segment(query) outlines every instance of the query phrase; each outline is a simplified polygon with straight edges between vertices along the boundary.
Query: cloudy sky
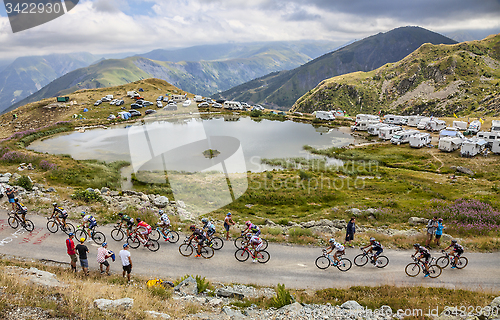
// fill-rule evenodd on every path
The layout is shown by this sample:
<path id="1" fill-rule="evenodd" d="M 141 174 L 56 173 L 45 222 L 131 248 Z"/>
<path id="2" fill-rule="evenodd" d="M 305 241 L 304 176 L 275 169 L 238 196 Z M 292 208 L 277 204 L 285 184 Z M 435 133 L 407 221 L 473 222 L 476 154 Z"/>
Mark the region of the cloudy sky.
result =
<path id="1" fill-rule="evenodd" d="M 394 0 L 235 0 L 81 0 L 76 7 L 61 17 L 40 26 L 13 34 L 4 6 L 0 6 L 0 60 L 11 59 L 20 56 L 54 53 L 87 51 L 96 54 L 123 52 L 145 52 L 159 48 L 172 48 L 214 43 L 268 41 L 311 40 L 331 40 L 347 42 L 402 26 L 418 26 L 447 35 L 455 35 L 460 32 L 478 38 L 494 33 L 500 33 L 500 0 L 414 0 L 410 1 Z"/>

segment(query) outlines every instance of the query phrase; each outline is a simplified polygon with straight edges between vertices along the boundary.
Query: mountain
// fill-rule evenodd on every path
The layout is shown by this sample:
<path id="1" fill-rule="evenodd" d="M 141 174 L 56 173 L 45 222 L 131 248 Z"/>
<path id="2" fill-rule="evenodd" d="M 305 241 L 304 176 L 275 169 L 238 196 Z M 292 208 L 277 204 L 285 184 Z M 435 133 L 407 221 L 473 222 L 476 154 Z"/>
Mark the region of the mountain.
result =
<path id="1" fill-rule="evenodd" d="M 72 53 L 70 54 L 54 54 L 43 56 L 28 56 L 18 58 L 0 71 L 0 113 L 13 104 L 32 94 L 51 82 L 53 80 L 73 70 L 84 67 L 98 59 L 90 53 Z"/>
<path id="2" fill-rule="evenodd" d="M 318 42 L 316 46 L 311 42 L 305 42 L 301 44 L 293 43 L 289 44 L 285 43 L 255 44 L 249 45 L 237 55 L 234 49 L 232 55 L 239 57 L 226 60 L 200 61 L 188 62 L 184 61 L 176 62 L 153 60 L 139 56 L 135 56 L 123 59 L 113 59 L 103 60 L 90 66 L 72 71 L 57 79 L 30 96 L 12 105 L 8 110 L 12 110 L 23 104 L 62 94 L 67 94 L 80 89 L 99 88 L 123 84 L 147 78 L 155 78 L 162 79 L 183 90 L 207 96 L 232 87 L 274 71 L 294 68 L 312 59 L 309 55 L 316 54 L 328 46 L 333 47 L 333 42 L 328 45 L 323 42 Z"/>
<path id="3" fill-rule="evenodd" d="M 339 75 L 359 71 L 369 71 L 377 68 L 387 63 L 399 61 L 425 43 L 440 44 L 454 44 L 456 41 L 419 27 L 401 27 L 385 33 L 380 33 L 356 42 L 317 58 L 293 70 L 270 74 L 233 88 L 212 97 L 219 98 L 265 104 L 280 109 L 289 109 L 297 99 L 325 79 Z"/>
<path id="4" fill-rule="evenodd" d="M 358 72 L 335 77 L 323 81 L 315 88 L 307 93 L 294 104 L 292 111 L 312 112 L 318 110 L 344 109 L 350 114 L 361 113 L 377 113 L 380 109 L 385 114 L 390 113 L 407 115 L 414 114 L 423 114 L 431 116 L 475 115 L 480 116 L 485 115 L 500 116 L 500 33 L 478 41 L 465 42 L 452 45 L 439 45 L 425 44 L 402 60 L 396 63 L 390 63 L 370 72 Z"/>

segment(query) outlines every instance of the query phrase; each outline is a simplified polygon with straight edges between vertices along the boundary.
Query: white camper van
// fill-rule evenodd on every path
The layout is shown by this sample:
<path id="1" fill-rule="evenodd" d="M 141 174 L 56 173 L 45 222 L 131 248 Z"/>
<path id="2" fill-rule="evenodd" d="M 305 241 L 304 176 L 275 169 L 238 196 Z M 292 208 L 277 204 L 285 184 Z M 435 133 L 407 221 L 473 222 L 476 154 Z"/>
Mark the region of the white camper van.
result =
<path id="1" fill-rule="evenodd" d="M 451 152 L 460 149 L 463 141 L 463 139 L 456 136 L 443 136 L 443 137 L 439 139 L 438 148 L 439 150 L 447 152 Z"/>
<path id="2" fill-rule="evenodd" d="M 481 128 L 481 122 L 478 120 L 473 120 L 470 124 L 468 130 L 470 133 L 475 134 L 479 132 Z"/>
<path id="3" fill-rule="evenodd" d="M 187 96 L 185 95 L 171 95 L 171 100 L 175 101 L 176 102 L 184 102 L 187 98 Z"/>
<path id="4" fill-rule="evenodd" d="M 477 133 L 477 138 L 486 140 L 490 146 L 494 141 L 500 140 L 500 131 L 498 132 L 487 132 L 481 131 Z"/>
<path id="5" fill-rule="evenodd" d="M 204 99 L 203 98 L 201 95 L 195 95 L 194 97 L 194 101 L 197 103 L 199 103 L 203 102 Z"/>
<path id="6" fill-rule="evenodd" d="M 225 101 L 223 105 L 223 106 L 225 109 L 234 110 L 242 110 L 243 108 L 240 102 L 236 101 Z"/>
<path id="7" fill-rule="evenodd" d="M 355 123 L 351 128 L 352 131 L 367 131 L 370 125 L 380 123 L 378 120 L 363 120 L 365 121 L 360 121 Z"/>
<path id="8" fill-rule="evenodd" d="M 390 125 L 382 123 L 378 122 L 380 123 L 371 124 L 368 126 L 367 131 L 370 135 L 378 136 L 379 133 L 379 129 L 383 127 L 387 127 Z"/>
<path id="9" fill-rule="evenodd" d="M 431 137 L 429 133 L 418 133 L 409 137 L 409 143 L 410 147 L 417 148 L 421 148 L 431 143 Z"/>
<path id="10" fill-rule="evenodd" d="M 379 133 L 378 137 L 381 139 L 386 140 L 390 140 L 395 133 L 401 131 L 403 131 L 402 130 L 401 126 L 389 126 L 387 127 L 383 127 L 379 129 Z"/>
<path id="11" fill-rule="evenodd" d="M 491 132 L 500 132 L 500 120 L 492 120 Z"/>
<path id="12" fill-rule="evenodd" d="M 442 120 L 436 119 L 429 121 L 426 126 L 426 130 L 433 132 L 438 131 L 440 131 L 446 128 L 446 122 Z"/>
<path id="13" fill-rule="evenodd" d="M 453 125 L 452 127 L 457 129 L 460 130 L 465 131 L 467 128 L 467 122 L 463 121 L 453 121 Z"/>
<path id="14" fill-rule="evenodd" d="M 413 135 L 420 133 L 418 130 L 407 130 L 403 131 L 397 132 L 392 136 L 391 141 L 392 142 L 390 143 L 399 145 L 402 144 L 407 143 L 409 142 L 409 138 Z"/>
<path id="15" fill-rule="evenodd" d="M 417 127 L 418 123 L 425 117 L 417 115 L 413 115 L 408 117 L 407 125 L 413 127 Z"/>
<path id="16" fill-rule="evenodd" d="M 431 121 L 431 118 L 427 117 L 425 117 L 421 119 L 417 126 L 417 129 L 424 130 L 426 127 L 428 122 Z"/>
<path id="17" fill-rule="evenodd" d="M 500 153 L 500 141 L 498 140 L 492 143 L 491 151 L 494 153 L 498 153 L 496 154 Z"/>
<path id="18" fill-rule="evenodd" d="M 471 138 L 473 139 L 467 139 L 463 141 L 461 148 L 460 153 L 462 157 L 473 157 L 479 153 L 481 153 L 486 147 L 487 143 L 485 140 L 476 138 Z"/>
<path id="19" fill-rule="evenodd" d="M 362 121 L 371 121 L 369 120 L 376 121 L 380 121 L 380 117 L 375 115 L 363 114 L 357 114 L 356 117 L 356 123 Z"/>
<path id="20" fill-rule="evenodd" d="M 398 115 L 385 115 L 384 117 L 384 121 L 382 122 L 389 124 L 401 125 L 405 125 L 406 124 L 408 120 L 407 117 Z"/>
<path id="21" fill-rule="evenodd" d="M 335 118 L 331 111 L 316 111 L 315 114 L 316 118 L 322 120 L 335 120 Z"/>

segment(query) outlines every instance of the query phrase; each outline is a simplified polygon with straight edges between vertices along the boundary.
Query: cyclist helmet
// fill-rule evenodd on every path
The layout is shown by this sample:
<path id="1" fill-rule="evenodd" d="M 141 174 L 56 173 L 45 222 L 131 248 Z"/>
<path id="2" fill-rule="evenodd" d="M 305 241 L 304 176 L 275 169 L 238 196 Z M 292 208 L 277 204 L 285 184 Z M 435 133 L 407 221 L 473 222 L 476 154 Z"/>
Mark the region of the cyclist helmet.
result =
<path id="1" fill-rule="evenodd" d="M 82 217 L 86 215 L 85 211 L 82 211 L 81 214 Z"/>
<path id="2" fill-rule="evenodd" d="M 246 221 L 245 225 L 246 224 L 248 226 L 252 225 L 251 224 L 251 221 Z"/>
<path id="3" fill-rule="evenodd" d="M 55 201 L 52 205 L 55 207 L 57 207 L 57 203 Z"/>
<path id="4" fill-rule="evenodd" d="M 142 220 L 140 218 L 136 218 L 137 223 L 141 222 Z"/>
<path id="5" fill-rule="evenodd" d="M 196 226 L 195 225 L 191 225 L 190 228 L 190 230 L 194 231 L 196 228 Z"/>
<path id="6" fill-rule="evenodd" d="M 457 241 L 458 240 L 454 239 L 451 241 L 453 244 L 457 243 Z"/>
<path id="7" fill-rule="evenodd" d="M 107 242 L 103 242 L 105 243 L 102 243 L 102 247 L 105 247 L 107 244 Z"/>
<path id="8" fill-rule="evenodd" d="M 17 198 L 14 199 L 16 203 L 17 202 L 20 200 Z"/>
<path id="9" fill-rule="evenodd" d="M 418 243 L 416 243 L 412 246 L 415 248 L 419 248 L 420 246 L 420 244 Z"/>
<path id="10" fill-rule="evenodd" d="M 376 240 L 374 239 L 376 238 L 372 237 L 370 238 L 370 242 L 372 242 Z"/>
<path id="11" fill-rule="evenodd" d="M 335 239 L 334 238 L 330 238 L 332 239 L 329 239 L 329 243 L 335 243 Z"/>
<path id="12" fill-rule="evenodd" d="M 202 218 L 201 222 L 202 220 L 202 223 L 207 223 L 208 221 L 208 219 L 206 218 Z"/>
<path id="13" fill-rule="evenodd" d="M 251 233 L 247 233 L 246 236 L 249 240 L 252 236 L 252 234 Z"/>
<path id="14" fill-rule="evenodd" d="M 163 214 L 163 210 L 159 210 L 159 212 L 158 212 L 160 215 Z"/>
<path id="15" fill-rule="evenodd" d="M 121 212 L 117 214 L 120 216 L 122 216 L 125 215 Z"/>
<path id="16" fill-rule="evenodd" d="M 231 215 L 230 211 L 228 214 L 227 212 L 227 216 L 231 216 Z"/>

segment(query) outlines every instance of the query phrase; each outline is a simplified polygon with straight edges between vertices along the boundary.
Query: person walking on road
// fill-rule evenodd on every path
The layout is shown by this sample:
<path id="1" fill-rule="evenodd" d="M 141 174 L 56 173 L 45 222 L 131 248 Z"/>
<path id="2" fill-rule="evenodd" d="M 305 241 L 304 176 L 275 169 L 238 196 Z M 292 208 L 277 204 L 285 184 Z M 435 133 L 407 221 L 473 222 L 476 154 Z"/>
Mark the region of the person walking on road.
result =
<path id="1" fill-rule="evenodd" d="M 435 233 L 438 226 L 438 223 L 437 218 L 435 215 L 432 220 L 431 218 L 428 222 L 427 227 L 427 234 L 426 247 L 430 247 L 430 245 L 433 239 L 433 237 Z"/>
<path id="2" fill-rule="evenodd" d="M 80 244 L 79 244 L 75 247 L 79 254 L 80 264 L 85 275 L 86 276 L 88 276 L 89 275 L 88 270 L 88 259 L 87 254 L 89 251 L 87 247 L 83 243 L 85 242 L 85 238 L 81 238 L 80 240 Z"/>
<path id="3" fill-rule="evenodd" d="M 8 198 L 8 202 L 11 203 L 12 207 L 12 211 L 15 212 L 15 190 L 10 187 L 6 187 L 6 189 L 5 194 L 6 194 Z"/>
<path id="4" fill-rule="evenodd" d="M 353 246 L 351 242 L 354 238 L 355 230 L 355 217 L 351 217 L 351 218 L 347 225 L 346 232 L 346 236 L 344 244 L 344 246 L 345 246 L 347 242 L 352 249 Z"/>
<path id="5" fill-rule="evenodd" d="M 109 277 L 109 272 L 110 266 L 109 262 L 106 260 L 110 257 L 112 257 L 112 252 L 108 251 L 107 248 L 107 244 L 108 243 L 104 242 L 101 247 L 98 248 L 97 253 L 97 262 L 99 263 L 100 267 L 100 273 L 104 275 L 104 271 Z M 106 271 L 102 270 L 104 265 L 106 267 Z"/>
<path id="6" fill-rule="evenodd" d="M 128 252 L 129 247 L 128 243 L 124 243 L 126 244 L 123 244 L 123 248 L 119 253 L 119 255 L 121 259 L 123 270 L 122 276 L 125 277 L 125 274 L 127 274 L 127 278 L 129 283 L 131 281 L 130 276 L 132 268 L 132 264 L 131 255 L 129 251 Z"/>
<path id="7" fill-rule="evenodd" d="M 75 245 L 73 240 L 74 236 L 73 232 L 68 234 L 68 239 L 66 239 L 67 253 L 70 256 L 71 262 L 70 261 L 72 271 L 75 272 L 77 271 L 76 266 L 77 258 L 76 254 L 76 250 Z"/>
<path id="8" fill-rule="evenodd" d="M 235 225 L 235 223 L 232 219 L 232 216 L 230 212 L 229 212 L 224 219 L 224 227 L 226 231 L 226 241 L 230 240 L 229 239 L 229 233 L 230 227 L 231 225 Z"/>
<path id="9" fill-rule="evenodd" d="M 437 224 L 437 226 L 435 234 L 435 241 L 438 248 L 440 245 L 440 239 L 443 233 L 443 228 L 444 230 L 445 225 L 443 225 L 443 219 L 441 218 L 439 218 Z"/>

